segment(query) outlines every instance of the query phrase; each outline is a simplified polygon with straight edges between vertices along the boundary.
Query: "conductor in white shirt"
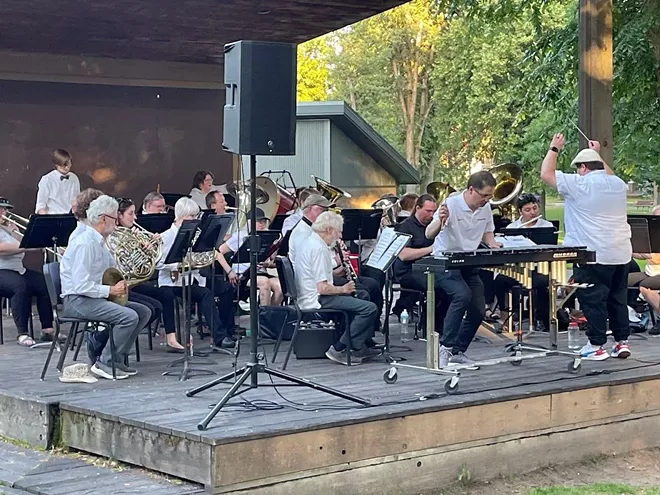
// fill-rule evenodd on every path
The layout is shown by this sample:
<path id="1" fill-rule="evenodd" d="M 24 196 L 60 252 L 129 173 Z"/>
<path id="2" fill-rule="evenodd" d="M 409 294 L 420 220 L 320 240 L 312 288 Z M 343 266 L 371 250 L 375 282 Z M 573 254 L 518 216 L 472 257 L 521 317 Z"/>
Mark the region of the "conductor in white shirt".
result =
<path id="1" fill-rule="evenodd" d="M 298 303 L 301 309 L 334 309 L 348 313 L 350 318 L 350 343 L 347 331 L 343 333 L 338 342 L 331 346 L 325 353 L 328 358 L 340 364 L 348 365 L 348 352 L 351 352 L 351 365 L 361 364 L 363 360 L 376 355 L 369 350 L 375 321 L 377 317 L 377 306 L 372 302 L 350 296 L 357 290 L 353 281 L 341 286 L 335 286 L 333 280 L 333 266 L 330 248 L 342 237 L 343 219 L 339 214 L 327 211 L 320 214 L 311 227 L 312 232 L 301 244 L 298 250 L 296 265 L 294 270 L 297 289 L 299 294 Z"/>
<path id="2" fill-rule="evenodd" d="M 71 171 L 72 161 L 70 153 L 62 149 L 58 149 L 52 152 L 52 162 L 55 169 L 44 176 L 39 180 L 35 212 L 39 214 L 66 214 L 70 212 L 74 198 L 80 191 L 80 183 L 78 177 Z"/>
<path id="3" fill-rule="evenodd" d="M 476 251 L 482 242 L 491 248 L 500 248 L 501 244 L 495 240 L 493 217 L 489 202 L 493 195 L 496 181 L 489 171 L 481 171 L 470 175 L 466 190 L 449 196 L 434 214 L 434 220 L 426 227 L 426 238 L 435 239 L 432 254 L 440 257 L 444 251 Z M 450 363 L 457 364 L 469 364 L 473 362 L 464 355 L 484 318 L 485 310 L 484 286 L 480 277 L 478 268 L 466 268 L 437 273 L 435 277 L 435 288 L 444 291 L 450 301 L 445 318 L 440 343 L 439 366 L 444 367 Z"/>
<path id="4" fill-rule="evenodd" d="M 70 241 L 61 262 L 61 276 L 63 307 L 63 316 L 102 322 L 112 325 L 117 356 L 116 367 L 116 378 L 123 379 L 138 372 L 124 365 L 124 360 L 139 334 L 151 317 L 151 312 L 147 307 L 130 301 L 124 306 L 108 300 L 108 296 L 119 296 L 127 291 L 126 283 L 121 281 L 112 286 L 102 285 L 102 277 L 105 270 L 116 263 L 105 246 L 105 240 L 114 230 L 117 222 L 118 202 L 105 194 L 92 201 L 87 210 L 86 228 Z M 112 357 L 110 345 L 105 345 L 108 332 L 88 333 L 88 352 L 96 350 L 96 360 L 90 371 L 100 377 L 112 380 Z"/>
<path id="5" fill-rule="evenodd" d="M 541 179 L 560 193 L 565 199 L 564 219 L 565 229 L 564 246 L 585 246 L 596 253 L 596 263 L 574 266 L 574 282 L 590 285 L 577 291 L 577 296 L 587 321 L 587 336 L 589 341 L 579 352 L 583 359 L 604 360 L 610 355 L 604 348 L 607 341 L 607 319 L 615 341 L 610 356 L 624 359 L 632 355 L 627 341 L 630 332 L 627 305 L 627 281 L 632 252 L 630 227 L 627 221 L 627 188 L 625 182 L 618 178 L 599 154 L 600 146 L 599 141 L 588 141 L 589 148 L 580 151 L 570 164 L 577 172 L 572 175 L 556 170 L 557 157 L 564 145 L 564 135 L 555 133 L 541 167 Z"/>

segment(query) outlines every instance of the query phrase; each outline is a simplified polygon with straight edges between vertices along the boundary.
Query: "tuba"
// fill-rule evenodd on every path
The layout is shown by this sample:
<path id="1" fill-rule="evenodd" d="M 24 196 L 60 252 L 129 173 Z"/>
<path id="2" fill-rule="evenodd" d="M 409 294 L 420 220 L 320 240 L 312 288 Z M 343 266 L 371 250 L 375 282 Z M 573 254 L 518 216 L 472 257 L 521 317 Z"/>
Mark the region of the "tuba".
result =
<path id="1" fill-rule="evenodd" d="M 447 183 L 440 181 L 436 181 L 428 184 L 426 190 L 427 193 L 432 195 L 435 199 L 437 203 L 442 203 L 453 193 L 457 190 L 451 186 Z"/>
<path id="2" fill-rule="evenodd" d="M 117 264 L 117 268 L 111 267 L 105 270 L 102 279 L 102 284 L 111 286 L 123 280 L 126 281 L 127 287 L 135 286 L 150 279 L 155 271 L 157 262 L 162 254 L 162 242 L 159 236 L 149 233 L 143 229 L 135 231 L 129 228 L 121 227 L 116 227 L 112 234 L 105 239 L 106 246 Z M 128 299 L 128 293 L 117 296 L 111 296 L 109 300 L 121 305 L 125 305 Z"/>
<path id="3" fill-rule="evenodd" d="M 315 182 L 315 187 L 322 195 L 332 203 L 335 204 L 339 199 L 344 198 L 350 199 L 351 195 L 347 192 L 341 189 L 322 179 L 316 177 L 312 174 L 312 178 Z"/>
<path id="4" fill-rule="evenodd" d="M 492 199 L 490 201 L 491 207 L 498 209 L 503 217 L 512 218 L 514 213 L 514 208 L 513 203 L 522 190 L 523 184 L 523 179 L 522 170 L 518 165 L 511 163 L 506 163 L 495 166 L 488 170 L 492 174 L 495 179 L 496 183 Z"/>
<path id="5" fill-rule="evenodd" d="M 397 217 L 401 210 L 398 197 L 394 195 L 387 195 L 379 199 L 372 204 L 370 208 L 383 210 L 383 219 L 381 223 L 382 227 L 390 227 L 396 224 Z"/>

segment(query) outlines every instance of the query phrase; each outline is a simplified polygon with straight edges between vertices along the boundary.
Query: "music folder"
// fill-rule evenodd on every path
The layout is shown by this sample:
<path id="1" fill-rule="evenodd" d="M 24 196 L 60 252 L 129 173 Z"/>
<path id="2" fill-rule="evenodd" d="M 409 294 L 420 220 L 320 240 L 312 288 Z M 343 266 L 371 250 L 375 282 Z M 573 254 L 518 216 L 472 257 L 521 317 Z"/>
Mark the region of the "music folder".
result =
<path id="1" fill-rule="evenodd" d="M 411 235 L 397 232 L 392 228 L 386 228 L 381 231 L 379 239 L 372 253 L 366 263 L 367 266 L 386 272 L 388 270 L 402 250 L 406 247 L 412 237 Z"/>

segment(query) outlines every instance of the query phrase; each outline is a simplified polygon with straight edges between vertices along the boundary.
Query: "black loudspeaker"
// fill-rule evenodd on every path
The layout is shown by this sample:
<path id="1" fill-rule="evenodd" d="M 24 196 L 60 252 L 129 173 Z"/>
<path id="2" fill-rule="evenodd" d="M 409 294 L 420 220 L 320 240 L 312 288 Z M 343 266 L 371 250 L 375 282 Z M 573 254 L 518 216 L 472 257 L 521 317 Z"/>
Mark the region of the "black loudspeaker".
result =
<path id="1" fill-rule="evenodd" d="M 239 41 L 225 45 L 224 63 L 225 68 L 226 101 L 224 108 L 223 148 L 227 151 L 242 155 L 295 155 L 296 99 L 296 44 L 249 41 Z"/>

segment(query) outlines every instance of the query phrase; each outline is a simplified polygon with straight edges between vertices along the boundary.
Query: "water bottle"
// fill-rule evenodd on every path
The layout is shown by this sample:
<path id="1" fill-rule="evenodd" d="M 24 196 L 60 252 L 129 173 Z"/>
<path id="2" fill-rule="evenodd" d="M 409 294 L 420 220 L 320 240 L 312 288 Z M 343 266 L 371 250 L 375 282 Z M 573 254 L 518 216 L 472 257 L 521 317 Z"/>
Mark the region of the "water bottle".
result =
<path id="1" fill-rule="evenodd" d="M 407 310 L 404 309 L 401 313 L 400 317 L 401 327 L 400 336 L 401 334 L 401 342 L 406 342 L 411 339 L 410 332 L 408 325 L 409 316 Z"/>
<path id="2" fill-rule="evenodd" d="M 581 347 L 579 331 L 579 325 L 575 322 L 570 322 L 568 328 L 568 350 L 579 350 Z"/>

